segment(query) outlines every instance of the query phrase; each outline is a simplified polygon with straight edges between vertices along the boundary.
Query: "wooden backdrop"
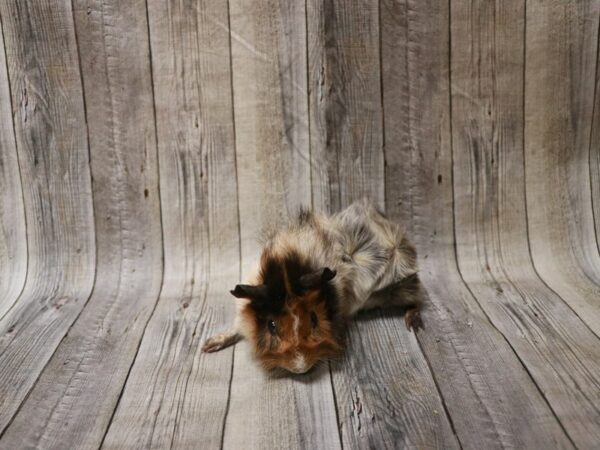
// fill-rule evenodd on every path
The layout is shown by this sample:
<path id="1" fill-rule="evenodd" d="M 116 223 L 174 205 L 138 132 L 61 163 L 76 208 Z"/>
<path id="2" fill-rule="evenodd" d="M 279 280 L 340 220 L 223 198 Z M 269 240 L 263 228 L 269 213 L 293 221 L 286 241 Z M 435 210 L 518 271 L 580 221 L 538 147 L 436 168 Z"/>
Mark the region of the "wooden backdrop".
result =
<path id="1" fill-rule="evenodd" d="M 397 446 L 456 448 L 537 447 L 591 448 L 600 442 L 600 101 L 599 44 L 600 0 L 255 0 L 1 0 L 0 15 L 0 447 L 79 448 L 114 447 L 341 448 Z M 198 352 L 202 340 L 230 325 L 235 305 L 227 291 L 250 271 L 260 252 L 256 238 L 265 220 L 289 218 L 302 204 L 333 212 L 366 195 L 407 226 L 418 249 L 422 277 L 428 296 L 424 333 L 407 333 L 400 318 L 373 312 L 351 326 L 347 356 L 306 376 L 271 380 L 252 361 L 245 344 L 209 356 Z"/>

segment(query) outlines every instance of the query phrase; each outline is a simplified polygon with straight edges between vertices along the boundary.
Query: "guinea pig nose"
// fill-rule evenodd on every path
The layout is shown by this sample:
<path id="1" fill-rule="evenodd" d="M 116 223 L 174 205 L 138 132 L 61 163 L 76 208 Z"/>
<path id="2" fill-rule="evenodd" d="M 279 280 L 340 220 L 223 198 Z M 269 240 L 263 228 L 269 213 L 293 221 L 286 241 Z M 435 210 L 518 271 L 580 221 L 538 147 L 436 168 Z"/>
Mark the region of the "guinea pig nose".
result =
<path id="1" fill-rule="evenodd" d="M 311 367 L 306 361 L 306 360 L 303 355 L 299 354 L 297 354 L 295 359 L 292 362 L 291 371 L 294 373 L 301 374 L 305 373 L 309 371 Z"/>

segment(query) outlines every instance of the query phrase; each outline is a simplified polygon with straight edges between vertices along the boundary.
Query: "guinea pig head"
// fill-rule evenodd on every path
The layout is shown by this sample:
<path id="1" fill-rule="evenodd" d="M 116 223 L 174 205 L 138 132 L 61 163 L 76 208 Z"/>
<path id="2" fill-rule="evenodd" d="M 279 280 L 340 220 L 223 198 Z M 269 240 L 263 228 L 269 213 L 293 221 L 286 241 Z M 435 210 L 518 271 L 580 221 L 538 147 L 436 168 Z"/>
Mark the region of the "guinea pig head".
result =
<path id="1" fill-rule="evenodd" d="M 266 369 L 282 368 L 294 373 L 304 373 L 310 370 L 316 363 L 336 356 L 341 350 L 339 326 L 336 309 L 336 292 L 331 282 L 337 273 L 329 268 L 322 268 L 300 274 L 286 268 L 286 264 L 281 264 L 277 267 L 271 267 L 270 273 L 263 273 L 260 285 L 238 285 L 231 292 L 235 297 L 249 299 L 241 311 L 241 316 L 258 359 Z"/>

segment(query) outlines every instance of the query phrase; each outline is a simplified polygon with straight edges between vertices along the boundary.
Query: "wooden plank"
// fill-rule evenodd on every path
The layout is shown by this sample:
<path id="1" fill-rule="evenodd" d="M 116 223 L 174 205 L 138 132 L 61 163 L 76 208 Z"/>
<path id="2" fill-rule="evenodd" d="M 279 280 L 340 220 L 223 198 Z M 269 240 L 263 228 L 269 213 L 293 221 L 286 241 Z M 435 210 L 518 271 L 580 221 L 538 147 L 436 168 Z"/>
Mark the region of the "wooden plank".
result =
<path id="1" fill-rule="evenodd" d="M 314 0 L 308 2 L 308 29 L 311 135 L 311 158 L 314 207 L 321 210 L 338 211 L 360 195 L 369 194 L 382 208 L 384 165 L 383 154 L 381 96 L 379 75 L 378 26 L 378 13 L 377 2 L 353 0 L 349 2 L 330 1 L 322 2 Z"/>
<path id="2" fill-rule="evenodd" d="M 450 127 L 450 101 L 448 4 L 430 1 L 410 2 L 407 6 L 387 0 L 382 3 L 383 83 L 387 158 L 386 183 L 387 208 L 391 217 L 400 218 L 409 225 L 419 252 L 420 277 L 428 293 L 427 307 L 424 312 L 425 330 L 417 335 L 429 362 L 460 442 L 464 448 L 570 448 L 571 444 L 544 399 L 509 345 L 492 325 L 464 283 L 457 269 L 454 249 L 453 178 L 452 165 L 451 128 L 456 133 L 462 132 L 462 122 Z M 478 8 L 483 2 L 452 4 L 452 106 L 468 124 L 479 105 L 478 86 L 466 73 L 478 69 L 476 53 L 471 57 L 470 52 L 490 44 L 488 40 L 481 43 L 474 27 L 482 33 L 494 30 L 487 10 Z M 523 22 L 504 11 L 500 20 L 515 19 L 504 25 L 518 39 Z M 470 184 L 469 174 L 454 173 L 455 185 Z M 455 157 L 464 159 L 460 149 L 455 148 Z M 465 43 L 466 38 L 473 38 L 472 43 Z M 481 68 L 488 68 L 485 58 Z M 460 252 L 472 250 L 461 246 Z"/>
<path id="3" fill-rule="evenodd" d="M 384 171 L 382 107 L 380 86 L 379 27 L 378 1 L 364 2 L 309 2 L 308 20 L 309 30 L 309 83 L 311 95 L 311 151 L 313 158 L 313 188 L 315 204 L 330 211 L 345 207 L 354 200 L 368 195 L 378 205 L 384 205 Z M 347 448 L 393 448 L 404 447 L 427 448 L 457 448 L 458 444 L 454 436 L 432 376 L 414 335 L 407 330 L 401 317 L 373 312 L 364 315 L 350 326 L 346 351 L 342 360 L 331 363 L 343 445 Z"/>
<path id="4" fill-rule="evenodd" d="M 7 68 L 4 40 L 0 22 L 0 320 L 14 303 L 21 292 L 25 282 L 27 267 L 27 252 L 26 229 L 21 181 L 16 148 L 13 118 L 13 112 Z"/>
<path id="5" fill-rule="evenodd" d="M 157 299 L 162 278 L 162 251 L 154 118 L 145 1 L 100 3 L 76 0 L 73 5 L 80 54 L 89 129 L 97 244 L 97 273 L 93 293 L 86 307 L 61 344 L 0 442 L 5 448 L 17 448 L 23 445 L 45 448 L 98 448 L 103 438 L 139 344 L 143 331 Z"/>
<path id="6" fill-rule="evenodd" d="M 261 230 L 286 219 L 302 205 L 311 205 L 306 70 L 306 26 L 304 2 L 263 2 L 259 5 L 237 0 L 230 2 L 233 83 L 242 248 L 242 275 L 246 279 L 257 262 L 260 251 L 257 238 Z M 271 378 L 252 360 L 248 344 L 243 342 L 236 347 L 229 413 L 225 427 L 224 448 L 340 448 L 332 386 L 327 368 L 323 366 L 306 376 Z M 288 131 L 293 123 L 292 134 Z"/>
<path id="7" fill-rule="evenodd" d="M 29 261 L 27 280 L 22 294 L 14 306 L 0 322 L 0 333 L 3 337 L 0 347 L 0 431 L 4 429 L 89 297 L 93 285 L 95 254 L 94 231 L 88 148 L 81 84 L 70 1 L 22 1 L 0 3 L 14 114 L 17 149 L 22 178 L 26 218 Z"/>
<path id="8" fill-rule="evenodd" d="M 590 184 L 590 152 L 598 38 L 598 23 L 600 15 L 600 4 L 595 1 L 571 2 L 556 1 L 546 2 L 532 1 L 527 7 L 527 20 L 525 114 L 525 151 L 527 203 L 532 256 L 536 269 L 547 284 L 563 298 L 596 335 L 600 337 L 600 310 L 597 306 L 597 300 L 600 296 L 600 258 L 595 233 Z M 555 30 L 545 40 L 537 37 L 546 34 L 549 29 Z M 548 61 L 555 61 L 556 70 L 551 70 Z"/>
<path id="9" fill-rule="evenodd" d="M 590 126 L 589 159 L 588 163 L 589 165 L 591 189 L 591 196 L 593 211 L 592 210 L 595 227 L 597 248 L 600 252 L 600 149 L 600 56 L 600 35 L 596 53 L 596 80 L 594 86 L 594 102 L 593 106 Z"/>
<path id="10" fill-rule="evenodd" d="M 231 349 L 209 355 L 200 352 L 201 343 L 209 336 L 229 326 L 234 312 L 234 303 L 227 290 L 239 280 L 239 236 L 231 88 L 229 41 L 226 3 L 203 1 L 168 2 L 151 0 L 148 4 L 158 137 L 162 215 L 164 230 L 165 264 L 164 284 L 157 307 L 148 325 L 137 357 L 103 446 L 107 448 L 220 448 L 227 405 L 233 353 Z"/>
<path id="11" fill-rule="evenodd" d="M 294 214 L 299 205 L 311 205 L 308 115 L 307 108 L 305 22 L 304 6 L 295 3 L 283 4 L 272 0 L 258 8 L 249 8 L 249 3 L 239 0 L 235 0 L 230 3 L 234 101 L 235 105 L 236 141 L 241 143 L 237 156 L 238 167 L 246 170 L 239 171 L 240 181 L 240 215 L 243 260 L 252 255 L 256 257 L 256 241 L 264 229 L 286 221 L 290 214 Z M 251 267 L 254 262 L 248 259 L 246 267 Z"/>
<path id="12" fill-rule="evenodd" d="M 457 251 L 460 271 L 486 314 L 518 355 L 573 442 L 584 449 L 598 443 L 600 416 L 595 398 L 600 384 L 600 341 L 581 321 L 566 304 L 539 279 L 533 268 L 528 251 L 523 158 L 523 93 L 514 87 L 523 85 L 524 10 L 521 1 L 493 3 L 477 1 L 452 8 L 452 120 L 455 176 L 454 180 Z M 532 29 L 527 22 L 527 40 L 536 41 L 541 29 Z M 545 430 L 539 430 L 539 436 L 546 436 Z M 554 223 L 546 223 L 545 228 L 551 228 Z"/>

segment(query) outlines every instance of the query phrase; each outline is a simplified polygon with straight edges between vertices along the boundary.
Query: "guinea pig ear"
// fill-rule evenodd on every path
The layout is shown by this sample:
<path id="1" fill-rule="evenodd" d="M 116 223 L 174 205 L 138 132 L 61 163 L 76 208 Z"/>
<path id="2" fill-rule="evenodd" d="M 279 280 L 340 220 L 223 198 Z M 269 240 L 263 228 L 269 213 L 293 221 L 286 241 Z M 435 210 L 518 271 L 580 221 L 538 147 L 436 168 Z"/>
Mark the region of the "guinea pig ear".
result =
<path id="1" fill-rule="evenodd" d="M 266 285 L 261 285 L 255 286 L 251 285 L 237 284 L 234 289 L 229 292 L 236 298 L 245 298 L 250 299 L 254 301 L 259 300 L 266 298 L 267 294 L 267 290 Z"/>
<path id="2" fill-rule="evenodd" d="M 336 276 L 336 271 L 326 267 L 305 275 L 300 277 L 298 282 L 299 286 L 303 289 L 315 289 L 320 287 L 324 284 L 328 282 Z"/>

